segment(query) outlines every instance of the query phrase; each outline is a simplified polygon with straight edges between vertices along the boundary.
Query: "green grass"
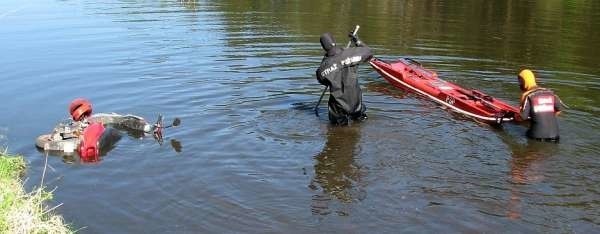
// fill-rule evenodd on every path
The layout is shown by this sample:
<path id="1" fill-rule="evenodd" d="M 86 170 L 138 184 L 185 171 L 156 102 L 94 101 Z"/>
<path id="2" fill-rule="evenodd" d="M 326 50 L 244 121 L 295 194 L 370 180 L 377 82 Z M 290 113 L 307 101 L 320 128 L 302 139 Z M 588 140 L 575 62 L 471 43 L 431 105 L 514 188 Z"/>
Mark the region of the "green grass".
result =
<path id="1" fill-rule="evenodd" d="M 52 194 L 39 188 L 29 193 L 25 193 L 20 177 L 25 173 L 26 163 L 22 156 L 18 156 L 8 155 L 5 150 L 0 152 L 0 233 L 73 233 L 64 222 L 61 216 L 52 213 L 52 208 L 48 209 L 43 202 L 52 198 Z"/>

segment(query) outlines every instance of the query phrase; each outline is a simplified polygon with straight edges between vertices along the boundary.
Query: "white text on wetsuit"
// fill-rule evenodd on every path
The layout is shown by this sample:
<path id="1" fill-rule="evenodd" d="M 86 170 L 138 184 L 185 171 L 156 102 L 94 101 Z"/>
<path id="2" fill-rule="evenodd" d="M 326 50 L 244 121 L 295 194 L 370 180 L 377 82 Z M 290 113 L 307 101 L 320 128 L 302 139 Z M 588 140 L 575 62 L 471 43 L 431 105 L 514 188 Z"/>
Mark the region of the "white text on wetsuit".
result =
<path id="1" fill-rule="evenodd" d="M 361 56 L 352 56 L 354 57 L 349 57 L 341 61 L 341 65 L 343 66 L 345 65 L 349 65 L 353 63 L 360 62 L 362 58 Z M 332 72 L 338 70 L 337 63 L 336 63 L 331 66 L 325 69 L 321 74 L 321 76 L 326 76 L 330 74 Z"/>
<path id="2" fill-rule="evenodd" d="M 333 65 L 325 69 L 321 74 L 322 77 L 326 76 L 332 72 L 338 69 L 337 64 L 338 63 L 334 63 Z"/>
<path id="3" fill-rule="evenodd" d="M 352 56 L 354 57 L 349 57 L 341 61 L 341 64 L 344 65 L 348 65 L 353 63 L 360 62 L 362 57 L 360 56 Z"/>

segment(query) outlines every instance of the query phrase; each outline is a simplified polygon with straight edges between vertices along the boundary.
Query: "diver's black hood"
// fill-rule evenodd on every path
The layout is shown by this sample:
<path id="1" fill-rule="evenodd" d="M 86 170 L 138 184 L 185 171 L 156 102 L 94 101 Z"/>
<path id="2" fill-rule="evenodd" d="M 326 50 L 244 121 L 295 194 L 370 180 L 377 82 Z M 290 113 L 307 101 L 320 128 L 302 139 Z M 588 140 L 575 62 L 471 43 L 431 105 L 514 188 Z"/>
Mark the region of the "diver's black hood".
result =
<path id="1" fill-rule="evenodd" d="M 335 40 L 331 34 L 329 33 L 323 33 L 320 38 L 320 42 L 323 48 L 327 53 L 327 56 L 333 56 L 341 51 L 341 49 L 340 48 L 336 46 Z"/>

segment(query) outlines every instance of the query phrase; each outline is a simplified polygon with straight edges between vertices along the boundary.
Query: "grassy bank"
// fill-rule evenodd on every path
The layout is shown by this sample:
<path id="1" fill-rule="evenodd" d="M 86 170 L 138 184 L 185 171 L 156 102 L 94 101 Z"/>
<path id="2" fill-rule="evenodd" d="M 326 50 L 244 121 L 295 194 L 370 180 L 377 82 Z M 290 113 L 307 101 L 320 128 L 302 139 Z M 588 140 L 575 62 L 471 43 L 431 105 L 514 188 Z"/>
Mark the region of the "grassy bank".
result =
<path id="1" fill-rule="evenodd" d="M 51 193 L 37 189 L 29 193 L 25 192 L 20 177 L 24 172 L 26 164 L 24 160 L 21 156 L 16 156 L 8 155 L 3 150 L 0 154 L 0 233 L 68 233 L 72 232 L 64 222 L 61 216 L 52 214 L 52 208 L 48 209 L 43 202 L 51 198 Z"/>

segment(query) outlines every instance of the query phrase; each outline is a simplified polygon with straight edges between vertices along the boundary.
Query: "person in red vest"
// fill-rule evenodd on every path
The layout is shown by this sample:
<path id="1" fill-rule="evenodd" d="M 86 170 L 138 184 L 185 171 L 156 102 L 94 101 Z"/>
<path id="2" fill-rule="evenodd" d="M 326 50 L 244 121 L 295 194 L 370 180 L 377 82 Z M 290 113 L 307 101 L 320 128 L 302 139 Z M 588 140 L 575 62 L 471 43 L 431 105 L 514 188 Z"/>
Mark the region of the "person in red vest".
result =
<path id="1" fill-rule="evenodd" d="M 527 134 L 528 137 L 536 140 L 558 142 L 559 138 L 559 129 L 557 117 L 561 111 L 564 105 L 558 96 L 552 91 L 548 89 L 539 87 L 536 83 L 536 78 L 533 72 L 528 69 L 524 69 L 518 74 L 519 85 L 522 92 L 520 103 L 520 111 L 521 119 L 526 120 L 530 119 L 530 125 Z"/>

